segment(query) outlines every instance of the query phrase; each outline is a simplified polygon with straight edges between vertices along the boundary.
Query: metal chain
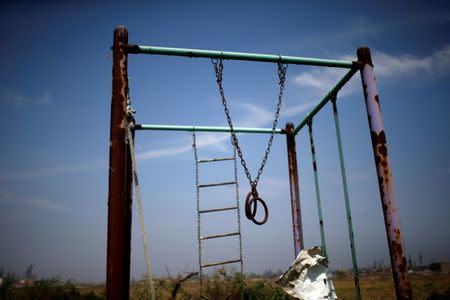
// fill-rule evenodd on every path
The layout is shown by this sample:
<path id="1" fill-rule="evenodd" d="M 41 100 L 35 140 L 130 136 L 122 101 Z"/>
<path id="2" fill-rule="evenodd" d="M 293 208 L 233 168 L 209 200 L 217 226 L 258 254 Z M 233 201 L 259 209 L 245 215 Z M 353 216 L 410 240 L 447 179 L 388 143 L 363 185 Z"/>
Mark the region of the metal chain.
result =
<path id="1" fill-rule="evenodd" d="M 195 173 L 196 189 L 196 195 L 197 217 L 197 230 L 198 248 L 198 252 L 199 274 L 201 290 L 203 287 L 203 274 L 201 264 L 202 260 L 202 256 L 201 233 L 201 229 L 200 206 L 200 202 L 199 179 L 199 172 L 198 159 L 196 141 L 196 135 L 194 130 L 192 134 L 193 142 L 193 147 L 195 159 L 196 167 Z"/>
<path id="2" fill-rule="evenodd" d="M 231 132 L 232 141 L 236 148 L 241 164 L 250 183 L 251 187 L 255 190 L 268 158 L 273 140 L 279 116 L 282 103 L 287 66 L 284 66 L 280 61 L 278 64 L 279 88 L 279 93 L 277 105 L 272 128 L 271 135 L 269 139 L 261 165 L 257 173 L 255 180 L 252 180 L 252 177 L 248 169 L 237 139 L 236 133 L 235 133 L 227 103 L 222 84 L 223 76 L 223 63 L 222 59 L 213 59 L 212 61 L 214 68 L 216 76 L 216 81 L 218 85 L 228 124 L 230 128 Z"/>
<path id="3" fill-rule="evenodd" d="M 241 225 L 240 208 L 239 187 L 238 179 L 238 175 L 236 159 L 236 148 L 233 143 L 234 142 L 231 142 L 233 146 L 233 157 L 234 175 L 234 179 L 236 183 L 235 185 L 236 195 L 237 216 L 238 225 L 239 239 L 239 252 L 241 261 L 240 266 L 241 271 L 241 275 L 243 275 L 243 259 L 242 238 Z"/>

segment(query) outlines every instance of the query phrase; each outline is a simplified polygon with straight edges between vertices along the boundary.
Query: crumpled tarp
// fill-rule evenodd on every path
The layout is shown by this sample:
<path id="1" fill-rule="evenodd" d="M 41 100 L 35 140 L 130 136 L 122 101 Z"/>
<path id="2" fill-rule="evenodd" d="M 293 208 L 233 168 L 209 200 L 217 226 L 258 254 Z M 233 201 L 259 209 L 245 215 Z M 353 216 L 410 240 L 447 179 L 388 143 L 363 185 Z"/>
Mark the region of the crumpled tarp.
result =
<path id="1" fill-rule="evenodd" d="M 286 272 L 277 280 L 277 284 L 279 284 L 286 293 L 298 299 L 306 300 L 327 299 L 337 299 L 332 281 L 331 273 L 328 268 L 327 259 L 322 254 L 321 248 L 318 245 L 307 250 L 302 250 Z"/>

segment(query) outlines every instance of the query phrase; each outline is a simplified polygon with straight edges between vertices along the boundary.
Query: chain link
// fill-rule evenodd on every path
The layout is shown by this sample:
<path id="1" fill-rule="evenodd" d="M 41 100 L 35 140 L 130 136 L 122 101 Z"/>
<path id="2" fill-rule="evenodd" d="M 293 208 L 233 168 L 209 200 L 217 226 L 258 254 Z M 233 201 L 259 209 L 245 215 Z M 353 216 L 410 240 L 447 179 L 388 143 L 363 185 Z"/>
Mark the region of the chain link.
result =
<path id="1" fill-rule="evenodd" d="M 237 153 L 236 148 L 233 143 L 233 141 L 231 141 L 233 148 L 233 159 L 234 175 L 234 179 L 236 183 L 235 186 L 236 195 L 237 217 L 238 226 L 239 238 L 239 253 L 241 261 L 240 264 L 241 275 L 245 274 L 244 273 L 243 268 L 243 258 L 242 239 L 241 224 L 240 207 L 239 188 L 238 175 L 237 166 L 236 151 Z"/>
<path id="2" fill-rule="evenodd" d="M 231 133 L 232 142 L 235 146 L 242 166 L 252 188 L 256 190 L 256 187 L 265 167 L 272 144 L 279 117 L 281 107 L 282 107 L 285 79 L 286 78 L 287 64 L 285 67 L 280 61 L 278 64 L 279 90 L 279 94 L 271 134 L 259 169 L 256 177 L 253 181 L 249 171 L 238 141 L 232 122 L 230 113 L 224 92 L 222 83 L 223 77 L 223 63 L 222 59 L 213 59 L 212 62 L 215 70 L 216 80 L 219 90 L 227 120 Z"/>
<path id="3" fill-rule="evenodd" d="M 193 146 L 194 153 L 196 166 L 195 174 L 196 188 L 196 196 L 197 218 L 197 228 L 198 250 L 198 256 L 199 272 L 200 284 L 202 290 L 203 288 L 203 274 L 201 264 L 202 266 L 202 256 L 201 233 L 201 229 L 200 206 L 200 202 L 199 179 L 199 171 L 198 160 L 196 140 L 196 137 L 195 130 L 192 134 L 193 142 L 192 146 Z"/>

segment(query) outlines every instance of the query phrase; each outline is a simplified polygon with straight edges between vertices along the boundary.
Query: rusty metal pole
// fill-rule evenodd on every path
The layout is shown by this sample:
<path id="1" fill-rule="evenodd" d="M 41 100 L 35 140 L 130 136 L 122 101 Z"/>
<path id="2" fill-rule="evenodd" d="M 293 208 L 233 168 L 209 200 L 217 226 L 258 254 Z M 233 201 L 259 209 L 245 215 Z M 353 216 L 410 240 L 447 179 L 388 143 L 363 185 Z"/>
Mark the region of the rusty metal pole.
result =
<path id="1" fill-rule="evenodd" d="M 293 229 L 294 245 L 295 257 L 297 257 L 299 253 L 303 248 L 303 238 L 302 227 L 301 214 L 300 203 L 299 186 L 298 175 L 297 162 L 296 149 L 294 128 L 294 124 L 290 123 L 287 123 L 286 126 L 287 148 L 289 171 L 290 190 L 291 200 L 292 215 Z"/>
<path id="2" fill-rule="evenodd" d="M 131 228 L 132 198 L 132 178 L 130 154 L 127 146 L 125 142 L 126 110 L 127 99 L 126 95 L 127 81 L 127 59 L 126 46 L 128 43 L 128 32 L 126 28 L 119 26 L 114 31 L 112 97 L 111 105 L 109 171 L 108 216 L 107 249 L 107 263 L 106 296 L 106 300 L 129 300 L 130 270 Z"/>
<path id="3" fill-rule="evenodd" d="M 381 111 L 371 56 L 369 48 L 365 46 L 361 46 L 357 51 L 358 60 L 361 64 L 361 76 L 367 112 L 376 167 L 378 178 L 379 188 L 383 211 L 388 243 L 391 261 L 392 271 L 397 299 L 412 299 L 412 292 L 410 282 L 408 276 L 408 270 L 400 230 L 400 222 L 394 196 L 393 189 L 391 169 L 388 157 L 386 138 L 382 120 Z"/>

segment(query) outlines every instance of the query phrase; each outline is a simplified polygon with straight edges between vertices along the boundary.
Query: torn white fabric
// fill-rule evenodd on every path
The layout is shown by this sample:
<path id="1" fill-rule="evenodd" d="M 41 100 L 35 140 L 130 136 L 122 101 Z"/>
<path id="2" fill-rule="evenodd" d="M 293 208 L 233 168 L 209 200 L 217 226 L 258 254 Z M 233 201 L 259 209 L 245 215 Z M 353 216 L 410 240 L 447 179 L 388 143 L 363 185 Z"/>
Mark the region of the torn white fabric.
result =
<path id="1" fill-rule="evenodd" d="M 331 272 L 329 271 L 326 257 L 322 256 L 322 251 L 318 245 L 307 250 L 302 250 L 286 272 L 276 281 L 281 286 L 284 291 L 293 297 L 304 300 L 329 299 L 337 299 L 332 280 Z"/>

